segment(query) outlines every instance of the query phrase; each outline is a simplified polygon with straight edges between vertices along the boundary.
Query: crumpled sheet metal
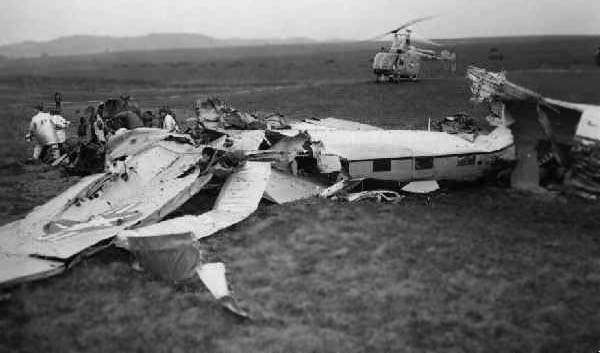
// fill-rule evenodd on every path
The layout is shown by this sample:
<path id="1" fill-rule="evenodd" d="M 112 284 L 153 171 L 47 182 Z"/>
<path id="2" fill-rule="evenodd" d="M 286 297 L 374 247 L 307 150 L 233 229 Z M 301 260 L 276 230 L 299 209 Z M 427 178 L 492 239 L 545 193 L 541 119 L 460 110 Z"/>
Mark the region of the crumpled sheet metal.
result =
<path id="1" fill-rule="evenodd" d="M 104 174 L 94 174 L 83 178 L 77 183 L 69 188 L 46 203 L 35 208 L 22 219 L 3 225 L 0 229 L 0 253 L 16 255 L 27 256 L 34 254 L 55 253 L 59 251 L 59 244 L 44 242 L 37 239 L 45 234 L 45 225 L 51 220 L 57 217 L 64 209 L 66 205 L 70 203 L 73 198 L 98 180 L 104 178 Z"/>
<path id="2" fill-rule="evenodd" d="M 421 194 L 425 194 L 433 192 L 439 190 L 439 184 L 434 180 L 426 180 L 422 181 L 414 181 L 409 183 L 402 188 L 403 191 L 411 193 Z"/>
<path id="3" fill-rule="evenodd" d="M 56 275 L 64 271 L 65 265 L 63 262 L 59 261 L 37 258 L 26 255 L 0 253 L 0 287 L 7 286 L 26 281 L 31 281 Z"/>
<path id="4" fill-rule="evenodd" d="M 210 143 L 209 146 L 218 149 L 229 151 L 254 151 L 259 149 L 259 147 L 265 138 L 265 130 L 218 130 L 225 134 Z"/>
<path id="5" fill-rule="evenodd" d="M 201 256 L 199 249 L 194 246 L 192 233 L 175 233 L 159 237 L 133 237 L 128 239 L 129 243 L 130 251 L 134 253 L 142 268 L 151 272 L 162 279 L 171 282 L 177 282 L 189 279 L 196 274 L 196 267 L 200 264 Z"/>
<path id="6" fill-rule="evenodd" d="M 600 105 L 595 107 L 587 108 L 583 112 L 576 130 L 576 136 L 581 140 L 583 144 L 596 144 L 600 143 Z"/>
<path id="7" fill-rule="evenodd" d="M 270 178 L 264 193 L 264 197 L 273 202 L 281 204 L 319 195 L 325 187 L 324 185 L 305 178 L 272 169 Z"/>
<path id="8" fill-rule="evenodd" d="M 349 202 L 356 202 L 364 200 L 374 200 L 378 202 L 397 203 L 401 201 L 404 197 L 396 192 L 389 190 L 370 190 L 356 193 L 352 193 L 344 196 L 343 199 Z"/>
<path id="9" fill-rule="evenodd" d="M 514 100 L 521 100 L 538 101 L 543 102 L 543 97 L 537 93 L 528 89 L 515 84 L 509 81 L 504 72 L 492 72 L 473 66 L 467 67 L 467 77 L 471 82 L 470 89 L 474 99 L 481 102 L 482 101 L 505 100 L 509 101 Z"/>
<path id="10" fill-rule="evenodd" d="M 9 234 L 0 239 L 0 251 L 4 253 L 27 255 L 39 255 L 52 258 L 67 259 L 103 240 L 113 237 L 120 231 L 141 222 L 152 223 L 164 217 L 185 202 L 203 186 L 209 181 L 209 176 L 199 178 L 192 173 L 188 177 L 179 179 L 163 187 L 153 195 L 149 190 L 142 190 L 126 204 L 116 205 L 111 209 L 77 221 L 72 213 L 68 215 L 72 218 L 43 217 L 41 222 L 37 228 L 32 227 L 27 217 L 15 225 L 10 224 L 0 229 L 0 235 Z"/>
<path id="11" fill-rule="evenodd" d="M 271 172 L 270 163 L 247 161 L 241 169 L 230 176 L 223 187 L 212 210 L 197 216 L 182 216 L 137 229 L 120 233 L 118 238 L 123 239 L 138 236 L 160 236 L 168 234 L 183 233 L 189 232 L 194 235 L 195 239 L 199 239 L 211 235 L 220 230 L 228 227 L 246 218 L 256 210 L 266 187 Z M 125 247 L 127 242 L 122 243 Z"/>
<path id="12" fill-rule="evenodd" d="M 34 269 L 41 274 L 54 274 L 55 261 L 44 263 L 29 256 L 33 255 L 65 261 L 104 240 L 115 236 L 118 232 L 131 226 L 156 222 L 178 207 L 204 186 L 210 179 L 210 175 L 199 177 L 199 170 L 189 169 L 201 157 L 200 153 L 180 153 L 163 147 L 170 144 L 177 149 L 180 142 L 157 141 L 152 148 L 141 149 L 139 154 L 128 159 L 127 178 L 114 174 L 97 174 L 85 177 L 77 183 L 45 204 L 37 207 L 24 218 L 0 227 L 0 254 L 4 257 L 3 262 L 22 263 L 22 269 L 26 272 L 7 274 L 16 278 L 29 278 L 34 275 L 25 269 Z M 194 147 L 186 144 L 189 151 Z M 2 278 L 8 282 L 11 278 Z"/>
<path id="13" fill-rule="evenodd" d="M 192 145 L 194 144 L 189 135 L 183 134 L 174 134 L 162 129 L 152 128 L 136 128 L 138 129 L 128 130 L 118 136 L 114 136 L 108 141 L 106 151 L 106 158 L 108 162 L 123 156 L 130 156 L 138 154 L 143 150 L 152 147 L 157 142 L 172 136 L 182 141 L 187 141 L 187 144 Z"/>

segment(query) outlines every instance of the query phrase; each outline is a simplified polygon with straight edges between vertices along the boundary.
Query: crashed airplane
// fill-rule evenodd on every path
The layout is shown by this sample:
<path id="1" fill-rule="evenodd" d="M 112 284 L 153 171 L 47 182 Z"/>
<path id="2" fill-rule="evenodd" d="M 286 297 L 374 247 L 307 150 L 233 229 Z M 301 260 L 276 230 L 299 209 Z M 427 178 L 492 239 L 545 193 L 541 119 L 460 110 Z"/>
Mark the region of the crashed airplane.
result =
<path id="1" fill-rule="evenodd" d="M 285 124 L 277 119 L 260 124 L 247 117 L 230 124 L 225 118 L 210 125 L 211 139 L 199 143 L 186 134 L 175 134 L 152 128 L 138 128 L 112 138 L 107 147 L 104 172 L 87 176 L 55 198 L 33 210 L 24 218 L 0 227 L 0 287 L 47 277 L 63 272 L 83 257 L 107 246 L 114 245 L 133 251 L 143 268 L 171 281 L 199 276 L 215 297 L 231 307 L 230 294 L 227 288 L 224 265 L 219 263 L 204 264 L 194 243 L 246 218 L 256 210 L 262 198 L 279 204 L 315 196 L 352 200 L 368 198 L 398 202 L 401 198 L 399 194 L 382 190 L 339 197 L 365 179 L 371 179 L 395 182 L 407 192 L 425 193 L 438 189 L 437 180 L 473 180 L 517 162 L 513 134 L 508 127 L 511 118 L 502 104 L 500 109 L 492 109 L 495 128 L 487 134 L 451 133 L 442 131 L 386 130 L 373 126 L 335 118 L 311 119 Z M 168 218 L 170 214 L 196 194 L 214 186 L 221 188 L 212 209 L 200 214 Z M 583 111 L 577 136 L 598 141 L 598 108 L 545 99 L 541 102 Z M 488 72 L 471 70 L 474 94 L 484 100 L 494 96 L 493 102 L 507 102 L 499 93 L 509 87 L 506 80 L 495 86 L 487 82 Z"/>
<path id="2" fill-rule="evenodd" d="M 254 212 L 262 198 L 279 204 L 313 196 L 331 196 L 366 179 L 390 180 L 405 184 L 406 191 L 427 192 L 437 189 L 436 180 L 469 180 L 478 178 L 494 168 L 499 161 L 515 159 L 511 131 L 501 126 L 487 135 L 471 136 L 435 131 L 389 130 L 340 119 L 306 119 L 282 129 L 241 130 L 214 128 L 215 137 L 207 144 L 196 145 L 189 135 L 168 133 L 162 130 L 147 128 L 134 129 L 111 139 L 107 147 L 104 173 L 89 175 L 47 203 L 36 208 L 24 218 L 0 227 L 0 284 L 7 285 L 50 276 L 61 272 L 93 249 L 113 243 L 128 249 L 146 239 L 187 234 L 194 240 L 201 239 L 244 219 Z M 164 220 L 168 215 L 209 184 L 212 180 L 222 187 L 212 210 L 199 215 L 190 215 Z M 390 194 L 370 194 L 380 199 L 390 199 Z M 362 199 L 370 195 L 359 195 L 347 199 Z"/>

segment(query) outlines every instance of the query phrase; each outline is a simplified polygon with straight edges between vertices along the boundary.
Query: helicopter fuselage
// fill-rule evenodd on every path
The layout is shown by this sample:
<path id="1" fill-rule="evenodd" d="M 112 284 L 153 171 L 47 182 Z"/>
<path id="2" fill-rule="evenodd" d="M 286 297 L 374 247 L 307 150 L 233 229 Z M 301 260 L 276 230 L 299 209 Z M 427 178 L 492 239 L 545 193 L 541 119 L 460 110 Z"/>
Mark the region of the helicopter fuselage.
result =
<path id="1" fill-rule="evenodd" d="M 394 50 L 387 51 L 383 50 L 376 54 L 373 60 L 372 68 L 374 73 L 377 77 L 378 82 L 396 82 L 402 80 L 409 80 L 416 81 L 420 72 L 421 66 L 421 58 L 417 55 L 412 54 L 410 51 Z"/>

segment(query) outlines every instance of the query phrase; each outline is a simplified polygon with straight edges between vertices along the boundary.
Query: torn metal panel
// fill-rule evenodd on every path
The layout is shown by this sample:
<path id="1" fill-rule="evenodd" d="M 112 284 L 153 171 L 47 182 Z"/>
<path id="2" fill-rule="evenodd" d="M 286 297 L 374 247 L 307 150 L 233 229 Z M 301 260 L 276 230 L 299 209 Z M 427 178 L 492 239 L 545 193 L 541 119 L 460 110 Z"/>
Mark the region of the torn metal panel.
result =
<path id="1" fill-rule="evenodd" d="M 516 100 L 521 101 L 543 102 L 544 98 L 540 94 L 523 87 L 510 82 L 506 77 L 505 72 L 490 72 L 484 69 L 471 66 L 467 68 L 467 76 L 471 82 L 470 88 L 474 99 L 478 101 L 493 101 L 495 100 L 510 101 Z"/>
<path id="2" fill-rule="evenodd" d="M 576 137 L 582 140 L 582 144 L 587 144 L 600 143 L 600 107 L 592 107 L 584 110 L 581 116 L 580 121 L 577 127 L 576 133 Z"/>
<path id="3" fill-rule="evenodd" d="M 193 144 L 193 142 L 189 136 L 184 134 L 173 134 L 163 129 L 151 128 L 136 128 L 138 129 L 129 130 L 118 136 L 114 136 L 108 141 L 106 151 L 106 158 L 108 162 L 123 156 L 130 156 L 138 154 L 143 150 L 149 148 L 159 141 L 165 140 L 168 136 L 174 136 L 182 141 L 187 141 L 188 144 Z"/>
<path id="4" fill-rule="evenodd" d="M 96 175 L 84 178 L 77 184 L 47 203 L 35 209 L 23 219 L 0 228 L 0 249 L 2 253 L 26 255 L 32 254 L 55 258 L 66 259 L 103 240 L 115 236 L 120 230 L 143 223 L 153 222 L 160 219 L 179 206 L 188 199 L 210 180 L 210 175 L 200 177 L 198 168 L 193 166 L 202 155 L 194 151 L 193 146 L 186 144 L 188 153 L 182 153 L 179 149 L 181 143 L 174 141 L 160 141 L 137 155 L 128 157 L 126 164 L 126 174 L 118 175 L 114 174 Z"/>
<path id="5" fill-rule="evenodd" d="M 153 236 L 147 237 L 140 236 L 128 238 L 129 248 L 134 254 L 142 267 L 164 280 L 172 282 L 176 282 L 188 279 L 195 275 L 196 268 L 200 262 L 201 255 L 199 249 L 194 246 L 193 241 L 193 235 L 190 233 L 176 233 L 174 234 L 169 234 L 158 237 Z"/>
<path id="6" fill-rule="evenodd" d="M 265 137 L 265 130 L 222 130 L 221 132 L 227 135 L 224 135 L 210 143 L 209 145 L 215 148 L 230 151 L 251 151 L 258 150 Z"/>
<path id="7" fill-rule="evenodd" d="M 424 181 L 414 181 L 409 183 L 401 189 L 406 192 L 413 193 L 424 194 L 433 192 L 440 189 L 437 181 L 433 180 L 426 180 Z"/>
<path id="8" fill-rule="evenodd" d="M 271 169 L 269 163 L 248 161 L 240 170 L 230 176 L 222 188 L 214 206 L 214 210 L 233 212 L 246 213 L 250 214 L 256 210 L 269 180 Z"/>
<path id="9" fill-rule="evenodd" d="M 200 278 L 207 288 L 216 299 L 219 299 L 230 295 L 225 275 L 225 265 L 220 262 L 215 263 L 207 263 L 202 265 L 198 267 L 196 271 Z"/>
<path id="10" fill-rule="evenodd" d="M 397 203 L 401 201 L 404 197 L 396 192 L 388 190 L 370 190 L 356 193 L 352 193 L 345 196 L 344 199 L 349 202 L 356 202 L 369 199 L 379 202 Z"/>
<path id="11" fill-rule="evenodd" d="M 344 190 L 348 191 L 351 190 L 363 181 L 362 179 L 355 179 L 349 180 L 345 179 L 339 181 L 328 187 L 322 190 L 319 196 L 325 198 L 333 196 L 339 193 Z"/>
<path id="12" fill-rule="evenodd" d="M 269 163 L 247 161 L 240 170 L 230 175 L 222 189 L 212 210 L 197 216 L 183 216 L 133 230 L 119 233 L 119 239 L 123 242 L 123 246 L 127 246 L 124 239 L 137 236 L 162 236 L 166 234 L 187 233 L 192 233 L 196 239 L 206 237 L 243 220 L 256 210 L 264 192 L 271 172 Z"/>
<path id="13" fill-rule="evenodd" d="M 212 210 L 197 216 L 188 215 L 167 220 L 131 230 L 120 231 L 117 236 L 116 245 L 125 248 L 129 249 L 128 239 L 139 236 L 148 237 L 158 237 L 171 234 L 190 233 L 197 239 L 209 236 L 220 230 L 224 229 L 246 218 L 245 214 L 234 212 Z"/>
<path id="14" fill-rule="evenodd" d="M 264 197 L 273 202 L 281 204 L 315 196 L 320 194 L 324 188 L 323 185 L 302 177 L 292 175 L 288 173 L 281 172 L 273 169 L 271 172 L 270 178 L 264 193 Z"/>
<path id="15" fill-rule="evenodd" d="M 249 314 L 238 305 L 236 300 L 233 297 L 228 287 L 226 276 L 225 264 L 218 262 L 216 263 L 207 263 L 197 267 L 196 272 L 206 287 L 216 300 L 217 299 L 224 309 L 244 319 L 248 319 L 250 318 Z"/>
<path id="16" fill-rule="evenodd" d="M 20 255 L 0 253 L 0 287 L 4 286 L 8 286 L 22 282 L 31 281 L 56 275 L 64 271 L 65 267 L 63 262 L 37 258 L 25 255 Z"/>
<path id="17" fill-rule="evenodd" d="M 568 102 L 544 97 L 537 93 L 508 81 L 503 73 L 494 73 L 471 66 L 468 70 L 468 76 L 471 81 L 471 90 L 476 100 L 492 102 L 499 101 L 513 107 L 517 114 L 512 114 L 517 120 L 517 126 L 521 124 L 521 131 L 533 114 L 527 114 L 527 108 L 533 105 L 537 108 L 537 121 L 545 135 L 545 139 L 549 140 L 552 146 L 553 158 L 560 166 L 569 166 L 570 170 L 566 173 L 565 184 L 575 187 L 575 192 L 585 197 L 596 198 L 600 191 L 600 178 L 598 173 L 600 144 L 600 106 Z M 522 133 L 517 130 L 519 158 L 511 177 L 511 185 L 516 188 L 537 192 L 545 191 L 539 186 L 540 176 L 540 167 L 537 155 L 536 142 L 543 137 Z M 563 155 L 560 143 L 571 146 L 569 156 Z M 569 125 L 576 128 L 565 135 L 564 131 Z M 562 128 L 555 131 L 552 126 L 553 123 Z M 566 163 L 567 157 L 571 157 L 570 163 Z M 531 126 L 528 132 L 535 131 Z M 551 118 L 559 119 L 554 123 Z M 540 106 L 548 107 L 543 110 Z"/>
<path id="18" fill-rule="evenodd" d="M 64 210 L 65 206 L 71 203 L 74 198 L 84 190 L 105 177 L 104 174 L 95 174 L 83 178 L 77 183 L 69 188 L 46 203 L 34 208 L 25 218 L 3 225 L 0 229 L 0 253 L 6 254 L 26 256 L 38 253 L 40 248 L 44 248 L 47 244 L 41 243 L 37 238 L 45 233 L 44 226 L 51 220 L 55 218 Z"/>

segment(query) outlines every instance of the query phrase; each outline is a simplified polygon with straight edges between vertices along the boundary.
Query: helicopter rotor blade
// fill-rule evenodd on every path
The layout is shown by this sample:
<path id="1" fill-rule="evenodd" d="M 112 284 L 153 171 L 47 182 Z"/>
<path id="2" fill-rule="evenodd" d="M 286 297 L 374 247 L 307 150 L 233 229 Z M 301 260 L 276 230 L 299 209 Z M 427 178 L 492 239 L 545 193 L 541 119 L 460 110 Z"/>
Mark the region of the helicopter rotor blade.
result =
<path id="1" fill-rule="evenodd" d="M 442 47 L 443 45 L 427 38 L 417 36 L 413 34 L 412 36 L 411 34 L 411 40 L 418 43 L 431 45 L 434 46 L 438 47 Z"/>
<path id="2" fill-rule="evenodd" d="M 426 16 L 428 17 L 423 17 L 411 20 L 392 30 L 368 39 L 361 41 L 362 42 L 369 42 L 376 41 L 383 38 L 384 37 L 391 34 L 398 34 L 398 32 L 417 23 L 429 20 L 435 17 L 433 16 Z M 400 34 L 398 35 L 402 35 L 404 34 Z"/>
<path id="3" fill-rule="evenodd" d="M 374 37 L 369 38 L 369 39 L 363 40 L 360 42 L 371 42 L 378 41 L 382 39 L 386 36 L 390 34 L 390 32 L 386 32 L 386 33 L 381 34 Z"/>
<path id="4" fill-rule="evenodd" d="M 417 23 L 418 23 L 432 19 L 435 16 L 428 16 L 424 17 L 418 18 L 407 22 L 395 29 L 387 33 L 391 34 L 399 32 L 401 30 L 411 26 Z"/>

